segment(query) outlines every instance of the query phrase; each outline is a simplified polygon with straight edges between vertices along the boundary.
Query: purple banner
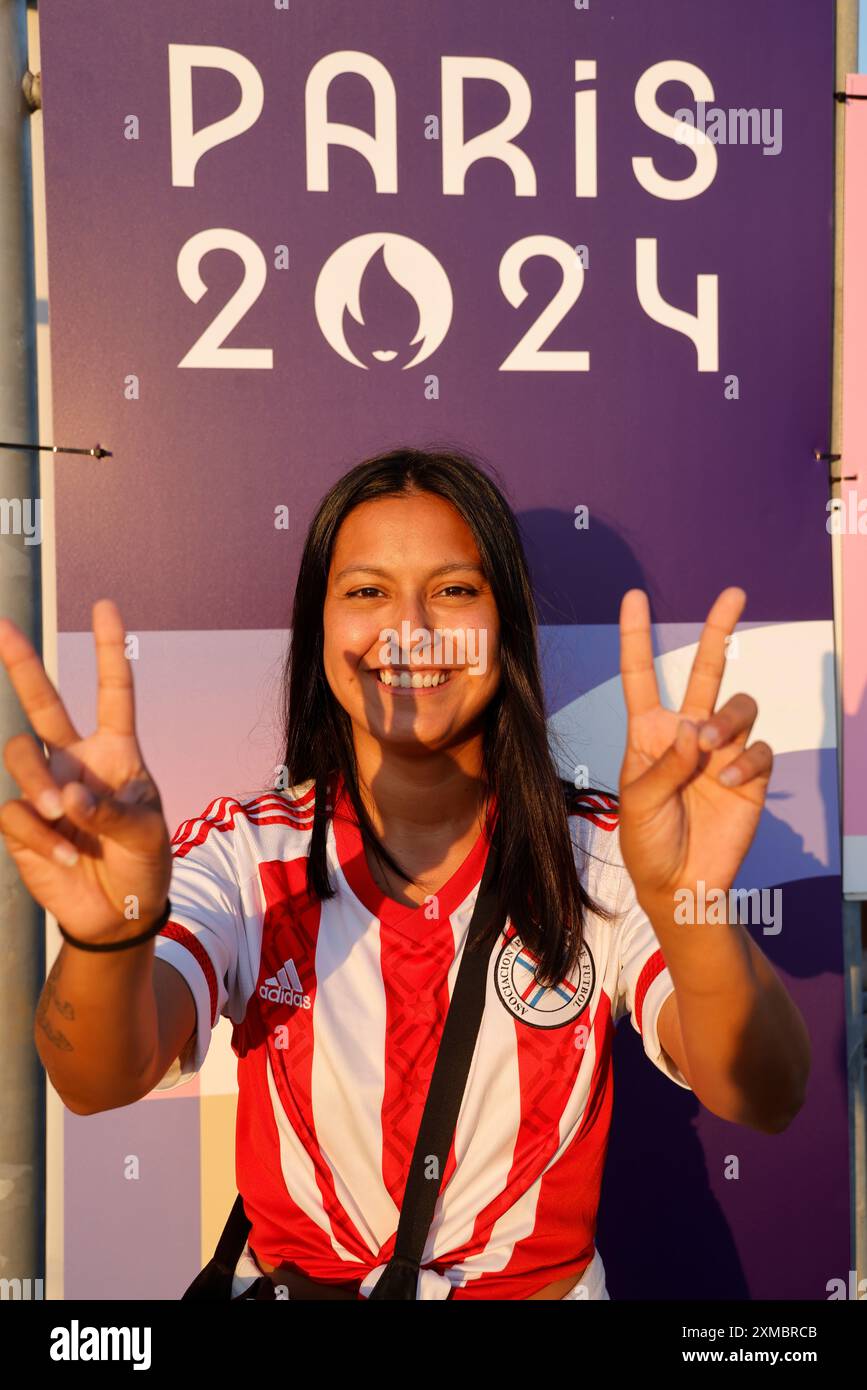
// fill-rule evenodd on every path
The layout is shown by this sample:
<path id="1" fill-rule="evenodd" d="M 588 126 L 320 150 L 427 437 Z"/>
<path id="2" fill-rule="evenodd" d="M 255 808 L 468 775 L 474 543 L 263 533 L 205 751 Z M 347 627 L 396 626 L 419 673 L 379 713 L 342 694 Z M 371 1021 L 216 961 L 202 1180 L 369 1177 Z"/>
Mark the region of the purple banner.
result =
<path id="1" fill-rule="evenodd" d="M 552 721 L 559 731 L 616 755 L 617 613 L 622 592 L 637 583 L 650 592 L 662 673 L 671 687 L 716 593 L 736 582 L 749 594 L 737 688 L 756 694 L 777 759 L 768 806 L 743 882 L 784 888 L 785 930 L 758 938 L 806 1014 L 815 1046 L 808 1104 L 784 1136 L 766 1137 L 718 1121 L 649 1066 L 625 1028 L 617 1038 L 617 1106 L 598 1234 L 613 1297 L 819 1297 L 849 1269 L 848 1158 L 831 645 L 832 592 L 826 472 L 813 453 L 827 450 L 831 407 L 834 0 L 656 0 L 478 4 L 327 0 L 319 4 L 104 0 L 41 4 L 54 437 L 110 450 L 110 459 L 64 458 L 55 465 L 60 685 L 86 724 L 92 710 L 91 603 L 113 596 L 130 631 L 151 636 L 136 677 L 143 745 L 173 823 L 266 774 L 280 740 L 247 733 L 269 703 L 262 686 L 284 644 L 300 547 L 315 503 L 335 478 L 364 456 L 401 443 L 469 446 L 497 471 L 520 518 L 537 584 Z M 83 1215 L 67 1220 L 67 1296 L 104 1285 L 104 1296 L 177 1296 L 226 1208 L 224 1187 L 189 1214 L 188 1266 L 178 1273 L 172 1164 L 147 1197 L 171 1213 L 172 1247 L 155 1214 L 140 1276 L 124 1290 L 120 1251 L 142 1220 L 115 1204 L 118 1264 L 105 1279 L 87 1266 Z M 67 1160 L 66 1207 L 88 1191 L 86 1122 L 78 1120 Z M 168 1137 L 175 1095 L 135 1108 Z M 94 1144 L 125 1143 L 123 1112 L 94 1125 Z M 198 1182 L 199 1155 L 178 1144 L 176 1158 Z M 202 1114 L 232 1091 L 202 1084 Z"/>

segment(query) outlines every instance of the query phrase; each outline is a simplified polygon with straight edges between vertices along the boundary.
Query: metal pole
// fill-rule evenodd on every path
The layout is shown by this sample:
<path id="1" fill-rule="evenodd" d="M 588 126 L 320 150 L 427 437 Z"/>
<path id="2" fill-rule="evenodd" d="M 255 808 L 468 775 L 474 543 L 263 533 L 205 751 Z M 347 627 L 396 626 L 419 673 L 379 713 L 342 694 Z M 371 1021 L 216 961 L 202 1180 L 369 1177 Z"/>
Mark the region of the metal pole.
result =
<path id="1" fill-rule="evenodd" d="M 33 1014 L 44 976 L 42 914 L 24 888 L 9 854 L 0 846 L 0 1278 L 21 1281 L 21 1286 L 4 1286 L 13 1296 L 34 1297 L 40 1287 L 32 1282 L 44 1276 L 44 1074 L 33 1042 Z M 21 84 L 27 68 L 27 0 L 0 0 L 0 437 L 22 441 L 36 438 L 35 330 L 29 110 Z M 41 525 L 33 530 L 39 486 L 37 454 L 0 450 L 0 613 L 13 619 L 41 648 L 39 544 Z M 0 745 L 28 726 L 5 672 L 0 671 Z M 0 767 L 0 801 L 15 796 L 18 790 L 4 767 Z"/>
<path id="2" fill-rule="evenodd" d="M 865 1128 L 865 1077 L 863 1001 L 864 980 L 861 937 L 861 908 L 859 903 L 843 901 L 844 984 L 849 1111 L 851 1262 L 858 1281 L 867 1275 L 867 1132 Z M 831 452 L 842 455 L 843 395 L 843 232 L 846 104 L 838 102 L 836 114 L 833 381 Z M 858 70 L 858 0 L 837 0 L 837 23 L 835 91 L 845 91 L 847 74 Z M 837 700 L 837 729 L 842 732 L 842 573 L 841 536 L 832 537 L 835 623 L 835 669 Z M 842 756 L 838 753 L 838 786 L 842 816 Z M 844 456 L 837 472 L 848 472 Z M 832 485 L 832 496 L 840 496 L 839 484 Z"/>

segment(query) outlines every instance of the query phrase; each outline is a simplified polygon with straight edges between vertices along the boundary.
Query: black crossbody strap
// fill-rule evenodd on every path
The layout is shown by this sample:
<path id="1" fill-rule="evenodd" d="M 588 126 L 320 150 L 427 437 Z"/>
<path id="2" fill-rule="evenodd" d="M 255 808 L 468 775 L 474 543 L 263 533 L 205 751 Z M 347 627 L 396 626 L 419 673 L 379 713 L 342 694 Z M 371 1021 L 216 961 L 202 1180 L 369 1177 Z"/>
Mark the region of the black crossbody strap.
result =
<path id="1" fill-rule="evenodd" d="M 238 1194 L 216 1248 L 213 1258 L 223 1269 L 227 1269 L 233 1274 L 247 1239 L 251 1226 L 244 1209 L 242 1196 Z"/>
<path id="2" fill-rule="evenodd" d="M 367 1300 L 416 1300 L 419 1269 L 434 1212 L 457 1121 L 484 1008 L 490 951 L 470 948 L 491 929 L 497 910 L 497 890 L 499 851 L 499 820 L 493 835 L 444 1026 L 405 1187 L 393 1255 Z M 431 1160 L 436 1159 L 431 1177 Z"/>
<path id="3" fill-rule="evenodd" d="M 242 1197 L 237 1195 L 213 1256 L 182 1295 L 182 1300 L 230 1300 L 235 1268 L 245 1245 L 251 1226 L 244 1209 Z"/>

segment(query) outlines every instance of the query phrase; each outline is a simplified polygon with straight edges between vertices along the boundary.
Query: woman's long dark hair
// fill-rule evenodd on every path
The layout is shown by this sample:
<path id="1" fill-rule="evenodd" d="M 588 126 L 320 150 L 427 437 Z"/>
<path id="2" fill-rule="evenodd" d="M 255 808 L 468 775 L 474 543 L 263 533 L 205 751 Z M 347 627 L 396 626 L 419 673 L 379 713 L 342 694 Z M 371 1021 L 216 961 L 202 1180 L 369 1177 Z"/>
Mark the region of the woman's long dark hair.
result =
<path id="1" fill-rule="evenodd" d="M 492 479 L 466 453 L 402 448 L 364 460 L 336 481 L 319 506 L 306 538 L 295 593 L 290 644 L 283 670 L 284 763 L 289 786 L 315 779 L 315 808 L 307 873 L 308 889 L 321 900 L 334 895 L 326 860 L 327 813 L 325 796 L 329 778 L 341 772 L 365 842 L 404 880 L 411 880 L 379 841 L 360 795 L 350 718 L 332 693 L 325 674 L 323 656 L 323 611 L 333 547 L 339 527 L 354 507 L 372 500 L 424 491 L 451 503 L 472 531 L 499 614 L 501 683 L 485 712 L 483 777 L 496 798 L 500 824 L 499 902 L 539 961 L 539 983 L 553 984 L 575 967 L 583 939 L 584 910 L 593 908 L 606 918 L 612 914 L 591 901 L 577 873 L 567 814 L 571 784 L 560 779 L 549 748 L 537 644 L 537 616 L 526 559 L 513 512 Z"/>

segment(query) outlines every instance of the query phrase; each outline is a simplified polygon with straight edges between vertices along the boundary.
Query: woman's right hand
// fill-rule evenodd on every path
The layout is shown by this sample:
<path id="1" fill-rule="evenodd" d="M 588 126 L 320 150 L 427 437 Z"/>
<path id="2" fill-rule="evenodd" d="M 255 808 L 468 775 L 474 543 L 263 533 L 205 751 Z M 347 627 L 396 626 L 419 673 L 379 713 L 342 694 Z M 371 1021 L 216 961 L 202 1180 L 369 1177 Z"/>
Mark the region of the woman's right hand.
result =
<path id="1" fill-rule="evenodd" d="M 135 732 L 133 681 L 121 614 L 113 601 L 104 598 L 93 605 L 93 627 L 98 669 L 97 731 L 84 738 L 77 732 L 35 649 L 13 621 L 0 618 L 0 656 L 38 739 L 25 732 L 8 740 L 3 751 L 5 766 L 20 787 L 23 796 L 0 805 L 0 832 L 30 894 L 74 936 L 93 942 L 104 942 L 139 935 L 164 909 L 171 876 L 170 840 L 157 787 L 145 768 Z"/>

